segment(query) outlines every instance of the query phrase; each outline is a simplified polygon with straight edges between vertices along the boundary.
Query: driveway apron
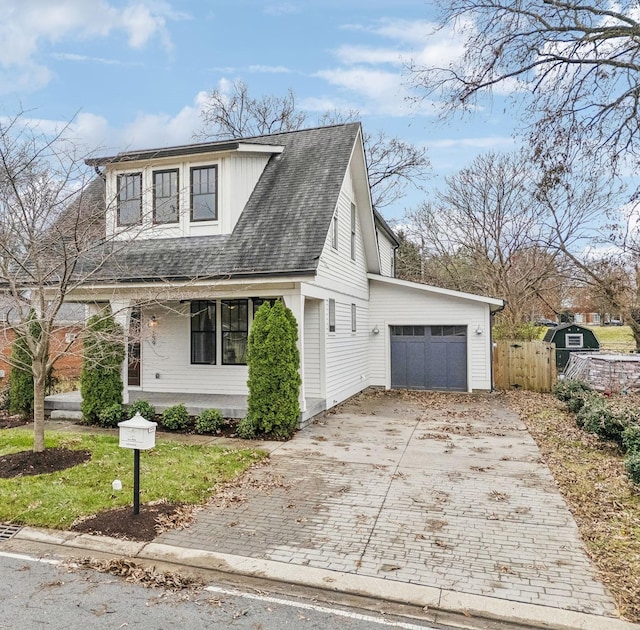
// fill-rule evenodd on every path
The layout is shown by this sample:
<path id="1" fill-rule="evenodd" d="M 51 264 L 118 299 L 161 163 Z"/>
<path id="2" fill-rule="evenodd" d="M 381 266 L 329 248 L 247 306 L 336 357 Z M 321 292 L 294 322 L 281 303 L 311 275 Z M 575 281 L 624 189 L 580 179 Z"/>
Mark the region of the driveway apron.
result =
<path id="1" fill-rule="evenodd" d="M 575 523 L 537 447 L 517 414 L 507 408 L 496 395 L 421 395 L 375 392 L 356 397 L 323 419 L 297 433 L 292 441 L 273 446 L 269 465 L 255 468 L 244 481 L 222 493 L 215 501 L 200 511 L 191 527 L 164 533 L 154 542 L 308 566 L 601 615 L 615 615 L 615 603 L 599 580 L 586 554 Z"/>

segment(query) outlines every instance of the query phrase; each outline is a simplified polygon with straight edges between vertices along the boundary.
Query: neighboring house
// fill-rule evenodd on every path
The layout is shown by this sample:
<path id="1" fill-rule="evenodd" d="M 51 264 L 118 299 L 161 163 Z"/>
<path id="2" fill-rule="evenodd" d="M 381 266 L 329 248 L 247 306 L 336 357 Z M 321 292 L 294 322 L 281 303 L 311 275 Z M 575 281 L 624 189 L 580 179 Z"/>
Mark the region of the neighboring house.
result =
<path id="1" fill-rule="evenodd" d="M 491 313 L 504 305 L 502 301 L 394 279 L 395 235 L 372 207 L 360 124 L 352 123 L 258 137 L 123 153 L 87 161 L 101 173 L 106 187 L 106 246 L 116 252 L 71 299 L 89 303 L 109 303 L 120 322 L 131 332 L 129 369 L 122 372 L 128 391 L 247 395 L 246 345 L 254 312 L 264 300 L 283 299 L 298 320 L 302 383 L 301 402 L 304 419 L 331 407 L 369 386 L 466 391 L 491 389 Z"/>
<path id="2" fill-rule="evenodd" d="M 86 316 L 86 308 L 83 304 L 65 303 L 61 307 L 54 321 L 54 328 L 50 346 L 50 357 L 58 357 L 54 365 L 53 374 L 56 379 L 66 381 L 72 381 L 79 378 L 82 366 L 82 333 Z M 12 367 L 10 361 L 15 335 L 13 325 L 18 318 L 15 313 L 16 305 L 11 298 L 0 295 L 0 359 L 0 388 L 7 385 Z"/>

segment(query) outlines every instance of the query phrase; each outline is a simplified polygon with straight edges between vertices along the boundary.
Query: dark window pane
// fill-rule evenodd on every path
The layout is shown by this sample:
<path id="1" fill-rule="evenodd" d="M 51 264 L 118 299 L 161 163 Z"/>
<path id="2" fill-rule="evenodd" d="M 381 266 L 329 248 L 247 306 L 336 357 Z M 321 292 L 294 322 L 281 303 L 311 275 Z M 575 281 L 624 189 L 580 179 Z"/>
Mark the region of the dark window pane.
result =
<path id="1" fill-rule="evenodd" d="M 178 222 L 179 218 L 178 209 L 179 198 L 178 197 L 178 171 L 154 172 L 154 222 L 160 223 Z"/>
<path id="2" fill-rule="evenodd" d="M 216 360 L 216 306 L 215 302 L 202 301 L 193 301 L 191 304 L 191 364 L 215 364 Z"/>
<path id="3" fill-rule="evenodd" d="M 223 300 L 221 304 L 222 346 L 222 362 L 226 365 L 242 365 L 246 364 L 246 360 L 248 333 L 248 300 Z"/>
<path id="4" fill-rule="evenodd" d="M 141 221 L 142 195 L 141 197 L 142 177 L 141 173 L 127 175 L 121 175 L 117 177 L 118 195 L 118 225 L 122 226 L 139 224 Z"/>
<path id="5" fill-rule="evenodd" d="M 191 169 L 191 217 L 193 221 L 208 220 L 213 220 L 217 219 L 217 191 L 216 189 L 217 167 L 205 167 Z"/>

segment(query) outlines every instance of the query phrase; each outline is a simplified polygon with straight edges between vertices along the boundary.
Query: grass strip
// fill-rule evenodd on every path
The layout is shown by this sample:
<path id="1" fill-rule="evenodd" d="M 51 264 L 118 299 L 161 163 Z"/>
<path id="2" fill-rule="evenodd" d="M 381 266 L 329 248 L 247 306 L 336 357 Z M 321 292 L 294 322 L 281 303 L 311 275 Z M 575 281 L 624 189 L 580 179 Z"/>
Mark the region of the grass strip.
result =
<path id="1" fill-rule="evenodd" d="M 92 458 L 83 464 L 55 473 L 6 479 L 0 479 L 0 521 L 59 529 L 66 529 L 78 518 L 92 515 L 104 510 L 132 504 L 133 472 L 133 450 L 118 447 L 118 437 L 88 434 L 48 432 L 45 442 L 47 448 L 59 447 L 92 451 Z M 265 451 L 182 444 L 164 440 L 158 441 L 154 449 L 140 452 L 140 502 L 164 501 L 173 503 L 201 504 L 214 494 L 218 485 L 241 475 L 248 467 L 266 457 Z M 22 429 L 7 429 L 0 431 L 0 456 L 32 448 L 33 432 Z M 122 480 L 123 490 L 119 492 L 112 491 L 112 482 L 115 478 Z"/>

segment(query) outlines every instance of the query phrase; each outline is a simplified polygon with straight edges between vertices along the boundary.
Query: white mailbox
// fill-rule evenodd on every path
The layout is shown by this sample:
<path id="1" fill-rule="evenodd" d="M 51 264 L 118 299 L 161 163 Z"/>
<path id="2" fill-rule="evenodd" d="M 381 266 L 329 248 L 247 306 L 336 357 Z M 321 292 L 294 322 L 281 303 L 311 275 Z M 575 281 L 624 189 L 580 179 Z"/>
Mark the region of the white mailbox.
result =
<path id="1" fill-rule="evenodd" d="M 155 436 L 157 423 L 149 421 L 144 418 L 137 412 L 132 419 L 118 423 L 119 431 L 119 446 L 121 447 L 142 450 L 152 449 L 155 445 Z"/>

